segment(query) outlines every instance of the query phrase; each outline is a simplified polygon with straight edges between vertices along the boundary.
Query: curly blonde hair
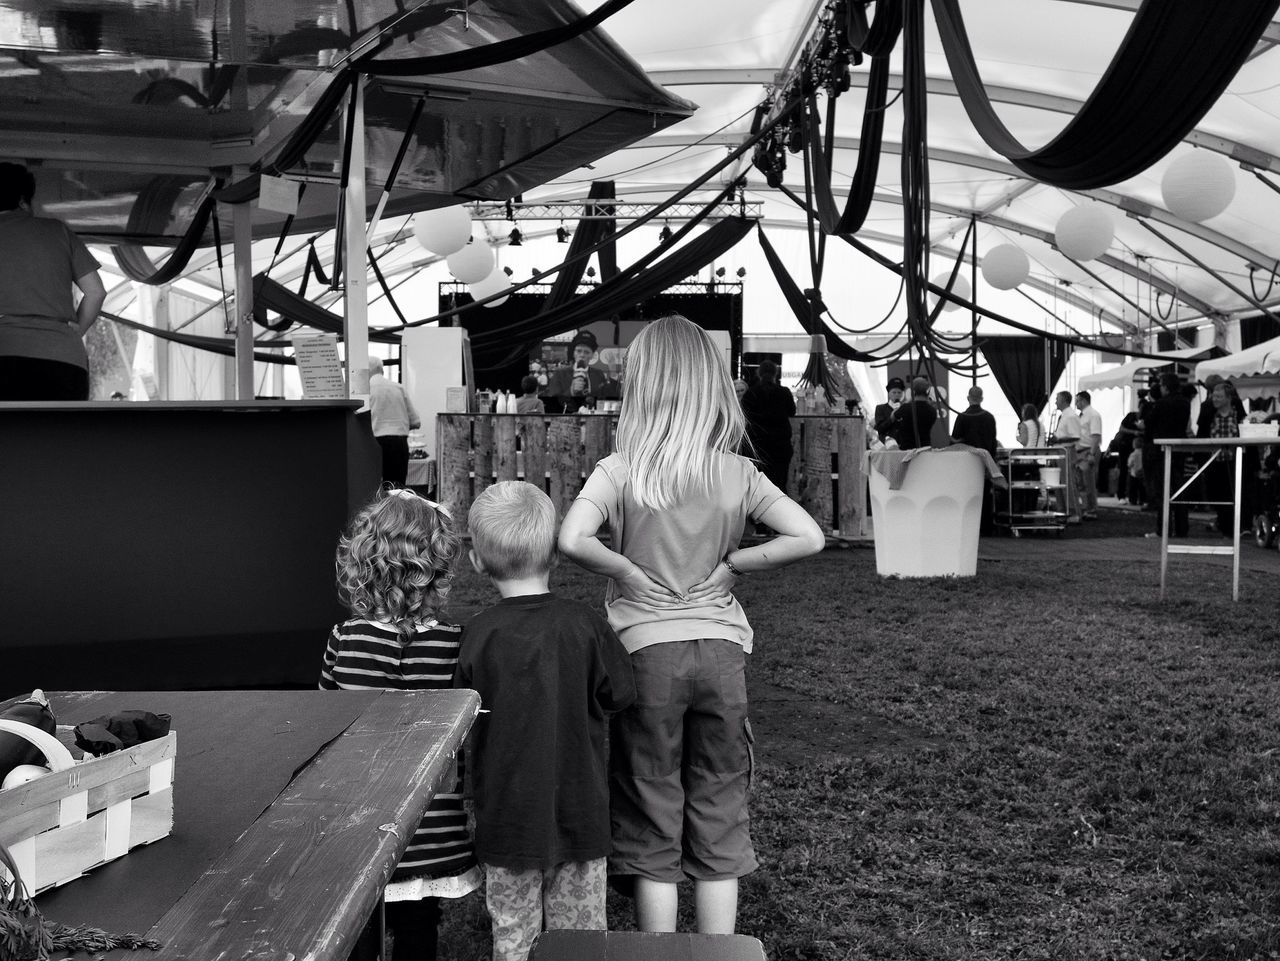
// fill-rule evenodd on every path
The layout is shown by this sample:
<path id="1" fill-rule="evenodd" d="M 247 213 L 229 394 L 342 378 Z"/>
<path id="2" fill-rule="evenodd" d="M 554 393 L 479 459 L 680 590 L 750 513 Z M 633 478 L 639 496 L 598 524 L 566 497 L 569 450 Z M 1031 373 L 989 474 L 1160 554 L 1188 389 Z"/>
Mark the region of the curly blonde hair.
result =
<path id="1" fill-rule="evenodd" d="M 433 617 L 443 606 L 453 579 L 461 542 L 443 509 L 409 490 L 385 489 L 355 516 L 339 541 L 335 562 L 339 597 L 353 615 L 392 623 L 398 630 L 402 643 L 408 643 L 416 627 Z"/>

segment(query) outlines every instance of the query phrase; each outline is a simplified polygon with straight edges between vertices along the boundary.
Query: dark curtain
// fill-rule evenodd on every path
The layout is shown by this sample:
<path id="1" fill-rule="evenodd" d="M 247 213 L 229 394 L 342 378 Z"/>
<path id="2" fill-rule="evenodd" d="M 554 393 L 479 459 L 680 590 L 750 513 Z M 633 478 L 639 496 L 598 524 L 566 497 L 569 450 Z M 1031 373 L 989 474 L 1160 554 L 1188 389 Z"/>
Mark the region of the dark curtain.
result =
<path id="1" fill-rule="evenodd" d="M 1248 348 L 1276 337 L 1280 336 L 1280 323 L 1273 318 L 1262 315 L 1240 318 L 1241 349 Z"/>
<path id="2" fill-rule="evenodd" d="M 1016 412 L 1020 413 L 1022 404 L 1031 403 L 1039 410 L 1045 406 L 1049 399 L 1045 387 L 1046 381 L 1052 388 L 1064 370 L 1073 348 L 1068 344 L 1052 342 L 1037 336 L 989 336 L 979 339 L 980 349 L 992 373 L 1006 398 Z M 1046 357 L 1048 364 L 1048 377 L 1046 378 Z"/>

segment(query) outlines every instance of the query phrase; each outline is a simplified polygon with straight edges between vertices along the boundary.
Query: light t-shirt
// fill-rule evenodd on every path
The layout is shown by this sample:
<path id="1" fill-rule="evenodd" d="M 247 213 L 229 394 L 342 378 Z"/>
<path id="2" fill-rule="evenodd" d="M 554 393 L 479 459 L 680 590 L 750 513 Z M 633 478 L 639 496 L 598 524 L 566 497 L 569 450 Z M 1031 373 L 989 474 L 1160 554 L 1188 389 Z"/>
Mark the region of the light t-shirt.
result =
<path id="1" fill-rule="evenodd" d="M 370 403 L 372 431 L 375 437 L 386 436 L 406 436 L 420 425 L 420 419 L 403 385 L 388 380 L 383 374 L 376 374 L 370 377 Z"/>
<path id="2" fill-rule="evenodd" d="M 617 453 L 600 460 L 578 497 L 597 508 L 610 528 L 613 548 L 639 566 L 651 579 L 680 594 L 706 578 L 729 550 L 738 547 L 747 518 L 758 520 L 783 494 L 752 462 L 736 454 L 719 454 L 719 480 L 710 492 L 690 494 L 682 503 L 661 512 L 640 508 L 631 495 L 627 465 Z M 630 654 L 656 643 L 703 638 L 722 638 L 736 642 L 750 653 L 754 634 L 736 597 L 680 606 L 656 607 L 620 596 L 616 583 L 611 580 L 605 597 L 608 620 Z"/>
<path id="3" fill-rule="evenodd" d="M 1079 417 L 1081 434 L 1080 432 L 1081 443 L 1077 446 L 1088 449 L 1093 449 L 1092 435 L 1102 435 L 1102 423 L 1100 415 L 1093 407 L 1089 406 L 1080 411 Z"/>
<path id="4" fill-rule="evenodd" d="M 1082 437 L 1080 419 L 1074 409 L 1069 407 L 1060 411 L 1059 417 L 1052 432 L 1055 439 L 1061 442 L 1062 439 L 1078 439 Z"/>
<path id="5" fill-rule="evenodd" d="M 100 265 L 78 236 L 60 220 L 33 216 L 28 210 L 0 211 L 0 356 L 17 356 L 57 361 L 87 368 L 87 355 L 78 329 L 73 287 L 76 280 L 96 270 Z"/>

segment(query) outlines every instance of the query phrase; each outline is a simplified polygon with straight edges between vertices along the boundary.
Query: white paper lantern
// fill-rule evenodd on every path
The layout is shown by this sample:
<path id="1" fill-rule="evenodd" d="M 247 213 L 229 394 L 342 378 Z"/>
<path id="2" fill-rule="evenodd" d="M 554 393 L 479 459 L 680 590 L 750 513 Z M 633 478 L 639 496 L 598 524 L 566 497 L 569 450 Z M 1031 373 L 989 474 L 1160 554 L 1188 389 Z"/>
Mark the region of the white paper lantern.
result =
<path id="1" fill-rule="evenodd" d="M 1061 252 L 1074 260 L 1085 261 L 1096 259 L 1106 252 L 1114 237 L 1114 222 L 1109 211 L 1098 204 L 1083 204 L 1067 210 L 1059 219 L 1055 229 L 1055 242 Z"/>
<path id="2" fill-rule="evenodd" d="M 494 254 L 486 242 L 473 240 L 460 250 L 448 256 L 446 262 L 451 274 L 462 283 L 473 284 L 480 282 L 490 275 L 494 266 Z"/>
<path id="3" fill-rule="evenodd" d="M 441 256 L 447 256 L 461 250 L 471 238 L 471 219 L 467 210 L 461 206 L 453 206 L 418 212 L 414 217 L 414 231 L 416 239 L 424 249 Z"/>
<path id="4" fill-rule="evenodd" d="M 967 300 L 971 299 L 971 285 L 963 274 L 958 274 L 951 288 L 951 295 Z M 933 285 L 945 289 L 950 275 L 949 271 L 939 274 L 930 280 Z M 959 309 L 961 305 L 949 300 L 944 302 L 943 311 L 950 311 Z M 931 312 L 939 298 L 930 292 L 929 300 Z"/>
<path id="5" fill-rule="evenodd" d="M 505 275 L 497 271 L 492 271 L 487 277 L 478 282 L 469 284 L 469 291 L 474 300 L 478 301 L 504 290 L 510 286 Z M 504 296 L 483 305 L 484 308 L 499 306 L 507 301 L 508 297 Z"/>
<path id="6" fill-rule="evenodd" d="M 1200 222 L 1216 216 L 1226 210 L 1233 199 L 1236 187 L 1235 174 L 1230 163 L 1220 155 L 1199 148 L 1179 158 L 1166 169 L 1161 182 L 1161 191 L 1165 206 L 1174 214 L 1186 220 Z"/>
<path id="7" fill-rule="evenodd" d="M 1015 244 L 1006 243 L 997 246 L 988 251 L 981 261 L 981 272 L 985 281 L 995 289 L 1008 290 L 1015 288 L 1027 278 L 1030 268 L 1029 258 L 1025 252 Z"/>

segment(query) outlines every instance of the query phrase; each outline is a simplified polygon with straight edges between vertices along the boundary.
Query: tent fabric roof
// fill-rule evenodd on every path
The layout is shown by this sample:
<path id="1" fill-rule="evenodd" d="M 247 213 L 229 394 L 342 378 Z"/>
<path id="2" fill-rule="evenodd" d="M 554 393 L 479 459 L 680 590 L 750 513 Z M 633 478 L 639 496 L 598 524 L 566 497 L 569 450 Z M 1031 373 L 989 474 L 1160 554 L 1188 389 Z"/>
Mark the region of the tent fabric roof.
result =
<path id="1" fill-rule="evenodd" d="M 1125 363 L 1113 368 L 1081 376 L 1078 381 L 1078 389 L 1091 391 L 1100 389 L 1133 387 L 1135 378 L 1143 371 L 1162 366 L 1161 362 L 1147 358 Z M 1162 352 L 1168 363 L 1197 361 L 1209 356 L 1214 352 L 1212 347 L 1190 347 Z"/>
<path id="2" fill-rule="evenodd" d="M 1202 380 L 1211 374 L 1216 374 L 1225 378 L 1245 377 L 1266 374 L 1280 373 L 1280 336 L 1232 354 L 1214 359 L 1203 361 L 1196 366 L 1195 373 L 1196 380 Z"/>
<path id="3" fill-rule="evenodd" d="M 186 0 L 98 0 L 0 0 L 0 116 L 6 128 L 4 155 L 38 163 L 44 208 L 98 238 L 132 231 L 154 243 L 172 243 L 216 171 L 266 158 L 297 125 L 340 66 L 383 24 L 414 16 L 392 55 L 419 56 L 453 52 L 548 28 L 601 8 L 607 0 L 529 4 L 516 0 L 351 0 L 245 0 L 250 24 L 239 39 L 228 20 L 230 6 Z M 975 219 L 977 257 L 1003 242 L 1018 244 L 1030 257 L 1031 275 L 1018 291 L 996 291 L 968 264 L 980 301 L 1005 314 L 1065 332 L 1153 334 L 1164 326 L 1205 325 L 1221 341 L 1224 319 L 1280 309 L 1280 59 L 1280 23 L 1272 22 L 1224 93 L 1178 146 L 1146 170 L 1120 183 L 1076 192 L 1033 181 L 983 142 L 961 103 L 930 11 L 924 28 L 933 273 L 949 268 L 965 228 Z M 502 168 L 513 154 L 538 159 L 538 147 L 572 130 L 570 148 L 550 165 L 531 158 L 527 177 L 491 187 L 493 197 L 522 185 L 526 203 L 580 200 L 594 181 L 613 181 L 619 202 L 657 203 L 683 187 L 751 135 L 758 105 L 797 67 L 832 0 L 636 0 L 577 41 L 483 72 L 439 75 L 418 84 L 432 91 L 418 141 L 441 146 L 412 153 L 387 212 L 380 265 L 403 296 L 430 305 L 445 268 L 404 239 L 409 229 L 400 214 L 462 198 L 454 192 Z M 1141 0 L 963 0 L 961 5 L 979 72 L 999 118 L 1030 149 L 1050 142 L 1089 99 L 1132 23 Z M 886 339 L 900 328 L 902 307 L 892 307 L 898 280 L 838 243 L 829 247 L 823 299 L 851 330 L 883 321 Z M 902 256 L 902 60 L 901 43 L 891 56 L 883 160 L 861 238 L 895 261 Z M 1172 162 L 1198 149 L 1224 157 L 1235 172 L 1235 199 L 1224 213 L 1199 224 L 1166 210 L 1160 180 Z M 802 287 L 811 285 L 802 212 L 745 160 L 734 164 L 688 199 L 701 202 L 739 176 L 748 178 L 744 200 L 760 205 L 766 230 Z M 834 184 L 840 202 L 858 162 L 870 60 L 852 66 L 832 131 Z M 1054 228 L 1063 212 L 1088 201 L 1112 211 L 1116 237 L 1103 258 L 1077 266 L 1055 247 Z M 332 222 L 337 142 L 334 124 L 307 158 L 308 190 L 294 232 L 319 233 Z M 401 139 L 394 120 L 378 118 L 415 98 L 374 80 L 367 178 L 372 202 Z M 524 225 L 526 257 L 545 269 L 556 252 L 553 223 Z M 246 67 L 245 103 L 222 100 L 234 42 Z M 188 280 L 220 299 L 222 284 L 211 254 L 194 262 Z M 748 306 L 762 318 L 783 316 L 782 301 L 762 280 Z M 781 179 L 792 192 L 804 194 L 803 165 L 793 153 Z M 281 215 L 255 210 L 255 234 L 266 239 L 280 230 Z M 163 199 L 139 211 L 136 201 L 159 175 L 167 176 Z M 284 253 L 272 277 L 297 277 L 301 264 Z M 499 247 L 506 230 L 498 224 L 486 234 Z M 258 262 L 274 260 L 267 241 Z M 757 259 L 750 275 L 767 276 Z"/>

